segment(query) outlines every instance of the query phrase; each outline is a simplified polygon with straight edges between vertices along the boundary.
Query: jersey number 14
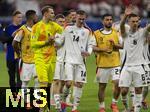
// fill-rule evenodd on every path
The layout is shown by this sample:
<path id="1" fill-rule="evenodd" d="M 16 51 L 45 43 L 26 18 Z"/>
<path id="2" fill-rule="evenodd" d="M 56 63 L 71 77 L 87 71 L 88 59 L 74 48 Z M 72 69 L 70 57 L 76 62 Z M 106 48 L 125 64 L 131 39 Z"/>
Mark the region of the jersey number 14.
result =
<path id="1" fill-rule="evenodd" d="M 73 35 L 73 41 L 75 41 L 79 42 L 79 36 L 77 36 Z"/>

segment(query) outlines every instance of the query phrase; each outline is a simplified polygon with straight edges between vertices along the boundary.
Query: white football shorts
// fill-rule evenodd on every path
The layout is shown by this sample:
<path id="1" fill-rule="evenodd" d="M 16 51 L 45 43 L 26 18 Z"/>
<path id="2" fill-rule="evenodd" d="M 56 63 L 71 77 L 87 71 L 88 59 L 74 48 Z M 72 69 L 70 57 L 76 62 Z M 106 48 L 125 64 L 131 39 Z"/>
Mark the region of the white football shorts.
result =
<path id="1" fill-rule="evenodd" d="M 120 65 L 119 67 L 109 68 L 97 68 L 96 78 L 96 82 L 101 83 L 108 83 L 108 81 L 111 75 L 112 80 L 119 80 L 120 76 Z"/>

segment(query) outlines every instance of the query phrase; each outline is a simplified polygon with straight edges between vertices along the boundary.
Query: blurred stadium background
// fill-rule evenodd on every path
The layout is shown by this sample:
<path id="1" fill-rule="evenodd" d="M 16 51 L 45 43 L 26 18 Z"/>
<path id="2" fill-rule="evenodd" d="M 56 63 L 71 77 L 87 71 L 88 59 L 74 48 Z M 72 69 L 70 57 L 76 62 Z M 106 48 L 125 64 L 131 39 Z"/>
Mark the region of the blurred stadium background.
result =
<path id="1" fill-rule="evenodd" d="M 113 14 L 115 21 L 119 19 L 120 13 L 124 10 L 125 6 L 126 6 L 131 3 L 137 7 L 135 9 L 138 14 L 144 18 L 150 17 L 150 0 L 0 0 L 0 22 L 4 24 L 4 25 L 8 24 L 11 20 L 11 15 L 14 10 L 18 10 L 20 11 L 24 14 L 27 10 L 32 9 L 36 10 L 38 15 L 40 16 L 41 14 L 40 10 L 43 5 L 48 4 L 52 5 L 54 7 L 55 13 L 55 14 L 62 13 L 70 9 L 81 9 L 85 11 L 88 15 L 88 21 L 92 29 L 96 29 L 100 23 L 99 23 L 100 21 L 99 20 L 102 15 L 106 13 L 110 13 Z"/>
<path id="2" fill-rule="evenodd" d="M 150 0 L 0 0 L 0 22 L 4 28 L 7 25 L 11 22 L 11 15 L 13 11 L 18 10 L 22 12 L 24 14 L 27 10 L 32 9 L 36 10 L 38 15 L 39 15 L 39 19 L 41 17 L 41 13 L 40 10 L 43 5 L 48 4 L 52 5 L 54 7 L 55 13 L 56 14 L 62 13 L 70 9 L 81 9 L 87 12 L 88 16 L 87 25 L 93 30 L 95 30 L 102 27 L 102 23 L 100 21 L 101 16 L 106 13 L 110 13 L 113 14 L 114 18 L 115 21 L 119 20 L 119 17 L 122 12 L 127 5 L 131 3 L 136 6 L 135 11 L 142 17 L 141 24 L 144 26 L 147 22 L 147 17 L 150 17 Z M 0 48 L 2 51 L 2 45 Z"/>
<path id="3" fill-rule="evenodd" d="M 127 5 L 131 3 L 136 6 L 135 11 L 135 12 L 139 14 L 142 18 L 141 23 L 142 27 L 146 25 L 150 16 L 150 0 L 0 0 L 0 22 L 2 25 L 4 27 L 10 23 L 11 21 L 11 15 L 13 11 L 18 10 L 22 12 L 24 15 L 27 10 L 32 9 L 36 10 L 39 17 L 40 19 L 41 14 L 40 10 L 43 5 L 48 4 L 52 5 L 54 7 L 55 13 L 56 14 L 62 13 L 70 9 L 81 9 L 87 12 L 88 16 L 87 25 L 93 30 L 95 30 L 102 27 L 102 23 L 100 21 L 102 15 L 106 13 L 110 13 L 113 14 L 114 18 L 115 21 L 119 20 L 119 17 L 122 12 Z M 0 46 L 0 50 L 4 49 L 3 48 L 1 44 Z"/>
<path id="4" fill-rule="evenodd" d="M 2 24 L 3 28 L 11 22 L 11 15 L 14 10 L 18 10 L 22 12 L 24 14 L 27 10 L 32 9 L 36 10 L 39 17 L 40 19 L 41 15 L 40 9 L 43 5 L 48 4 L 54 6 L 55 14 L 63 13 L 63 12 L 68 10 L 71 9 L 81 9 L 87 12 L 88 16 L 88 18 L 86 22 L 89 27 L 93 30 L 95 30 L 103 27 L 101 22 L 100 20 L 102 15 L 106 13 L 110 13 L 113 14 L 114 18 L 115 21 L 119 20 L 119 17 L 122 12 L 127 5 L 131 3 L 136 6 L 136 12 L 142 17 L 141 24 L 141 25 L 145 26 L 148 22 L 148 18 L 150 17 L 150 0 L 0 0 L 0 23 Z M 94 112 L 98 111 L 98 107 L 97 90 L 98 90 L 97 86 L 94 82 L 96 66 L 95 65 L 95 58 L 93 54 L 92 56 L 88 58 L 87 62 L 88 78 L 88 82 L 85 86 L 83 96 L 81 100 L 81 104 L 79 110 L 82 112 Z M 3 87 L 8 86 L 8 75 L 6 67 L 5 56 L 4 50 L 5 51 L 4 47 L 1 42 L 0 45 L 0 87 Z M 108 84 L 111 85 L 107 87 L 106 96 L 105 101 L 106 99 L 106 105 L 110 105 L 111 101 L 112 91 L 112 84 Z M 119 103 L 119 107 L 122 111 L 122 105 L 120 100 Z M 109 106 L 107 106 L 107 111 L 109 112 L 111 111 Z"/>

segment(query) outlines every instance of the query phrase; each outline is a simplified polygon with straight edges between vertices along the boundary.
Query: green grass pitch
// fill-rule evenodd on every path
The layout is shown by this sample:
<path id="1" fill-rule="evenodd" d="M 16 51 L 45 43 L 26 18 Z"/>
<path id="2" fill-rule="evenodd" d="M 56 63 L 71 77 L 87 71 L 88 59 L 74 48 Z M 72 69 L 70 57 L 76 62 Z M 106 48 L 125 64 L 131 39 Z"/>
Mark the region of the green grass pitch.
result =
<path id="1" fill-rule="evenodd" d="M 98 97 L 97 99 L 98 84 L 94 82 L 96 72 L 94 71 L 96 71 L 95 58 L 93 54 L 92 56 L 90 56 L 87 60 L 87 62 L 86 67 L 87 65 L 88 81 L 87 79 L 88 83 L 86 85 L 85 83 L 82 99 L 81 97 L 81 102 L 79 107 L 79 111 L 82 112 L 98 112 Z M 1 52 L 0 55 L 0 87 L 4 87 L 9 85 L 8 80 L 8 75 L 6 67 L 5 54 Z M 110 106 L 112 98 L 112 87 L 111 80 L 110 82 L 107 86 L 105 98 L 106 108 L 106 112 L 111 112 Z M 119 98 L 119 102 L 118 103 L 120 111 L 124 110 L 123 109 L 122 103 L 121 102 L 121 98 Z M 150 101 L 150 94 L 147 98 L 148 101 Z M 54 108 L 53 107 L 51 112 L 56 112 Z M 142 112 L 150 112 L 150 110 L 144 111 L 142 109 Z M 68 109 L 67 112 L 70 112 L 71 109 Z M 32 82 L 31 83 L 32 85 Z"/>

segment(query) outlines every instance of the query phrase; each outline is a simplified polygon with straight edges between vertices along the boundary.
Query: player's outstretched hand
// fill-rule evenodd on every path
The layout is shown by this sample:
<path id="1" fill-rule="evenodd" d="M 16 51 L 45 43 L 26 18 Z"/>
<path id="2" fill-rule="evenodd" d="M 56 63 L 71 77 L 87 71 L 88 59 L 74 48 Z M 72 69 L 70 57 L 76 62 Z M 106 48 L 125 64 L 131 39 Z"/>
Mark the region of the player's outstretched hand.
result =
<path id="1" fill-rule="evenodd" d="M 133 5 L 131 3 L 130 5 L 126 7 L 125 11 L 125 15 L 127 15 L 127 16 L 131 14 L 133 9 L 134 9 Z"/>

